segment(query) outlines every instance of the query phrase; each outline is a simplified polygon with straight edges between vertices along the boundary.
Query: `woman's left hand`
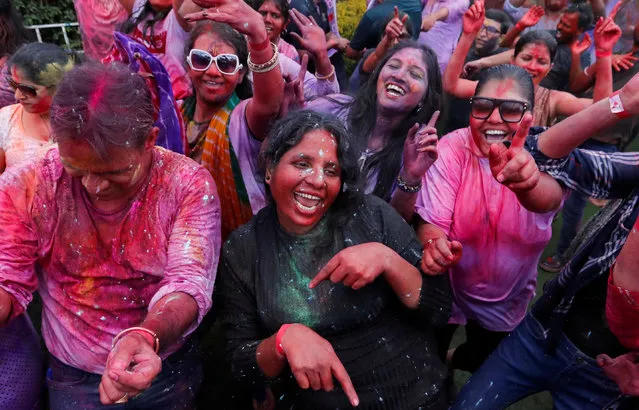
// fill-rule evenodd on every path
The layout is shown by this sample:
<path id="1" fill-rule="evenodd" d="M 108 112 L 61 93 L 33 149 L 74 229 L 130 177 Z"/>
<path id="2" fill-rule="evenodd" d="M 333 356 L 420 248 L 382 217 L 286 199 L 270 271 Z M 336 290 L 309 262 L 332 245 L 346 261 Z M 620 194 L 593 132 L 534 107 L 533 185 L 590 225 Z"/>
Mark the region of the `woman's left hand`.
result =
<path id="1" fill-rule="evenodd" d="M 346 248 L 342 250 L 329 261 L 309 283 L 309 288 L 313 288 L 326 279 L 336 283 L 342 282 L 346 286 L 351 287 L 355 290 L 359 289 L 371 283 L 381 274 L 386 271 L 391 257 L 392 250 L 383 244 L 375 242 L 371 242 Z"/>
<path id="2" fill-rule="evenodd" d="M 251 43 L 257 44 L 262 42 L 268 38 L 263 20 L 260 14 L 243 1 L 231 0 L 192 0 L 196 4 L 204 9 L 201 11 L 185 15 L 183 18 L 189 22 L 193 22 L 207 19 L 213 21 L 229 24 L 233 28 L 239 32 L 246 35 Z"/>
<path id="3" fill-rule="evenodd" d="M 313 18 L 312 16 L 308 17 L 304 15 L 295 9 L 291 9 L 290 14 L 293 21 L 299 29 L 302 36 L 301 36 L 294 32 L 289 34 L 296 39 L 301 46 L 315 56 L 316 56 L 327 51 L 326 35 L 322 29 Z"/>
<path id="4" fill-rule="evenodd" d="M 285 117 L 289 112 L 294 111 L 303 107 L 305 103 L 304 90 L 304 82 L 307 71 L 308 59 L 309 59 L 308 54 L 304 54 L 302 57 L 300 69 L 297 77 L 295 78 L 289 75 L 284 76 L 285 81 L 283 98 L 280 110 L 280 118 Z"/>
<path id="5" fill-rule="evenodd" d="M 532 114 L 526 113 L 519 126 L 508 148 L 503 144 L 492 144 L 489 153 L 489 162 L 492 173 L 496 180 L 507 187 L 515 193 L 528 191 L 532 189 L 538 184 L 540 177 L 540 172 L 534 160 L 529 152 L 523 148 L 533 119 Z"/>
<path id="6" fill-rule="evenodd" d="M 437 159 L 437 145 L 438 137 L 435 125 L 439 117 L 440 112 L 436 111 L 425 126 L 421 126 L 417 123 L 410 129 L 404 145 L 402 178 L 411 185 L 417 185 L 426 172 Z"/>
<path id="7" fill-rule="evenodd" d="M 619 26 L 615 24 L 614 20 L 609 17 L 605 19 L 601 18 L 597 21 L 594 32 L 594 41 L 597 54 L 611 54 L 614 46 L 622 35 L 622 31 Z"/>

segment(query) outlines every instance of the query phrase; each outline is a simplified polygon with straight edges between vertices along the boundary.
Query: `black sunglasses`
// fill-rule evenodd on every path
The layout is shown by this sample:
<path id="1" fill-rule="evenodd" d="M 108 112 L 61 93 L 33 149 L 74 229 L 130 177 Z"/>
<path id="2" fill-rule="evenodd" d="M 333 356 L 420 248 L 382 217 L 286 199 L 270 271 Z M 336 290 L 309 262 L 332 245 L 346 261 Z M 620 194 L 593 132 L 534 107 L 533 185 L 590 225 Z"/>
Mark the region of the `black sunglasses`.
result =
<path id="1" fill-rule="evenodd" d="M 494 35 L 500 33 L 500 30 L 496 28 L 497 27 L 483 25 L 480 31 L 485 29 L 487 32 Z"/>
<path id="2" fill-rule="evenodd" d="M 516 123 L 520 122 L 526 112 L 529 108 L 529 104 L 521 101 L 496 99 L 481 97 L 473 97 L 470 99 L 471 105 L 471 115 L 473 118 L 485 120 L 491 116 L 496 106 L 499 107 L 499 112 L 502 120 L 507 123 Z"/>
<path id="3" fill-rule="evenodd" d="M 11 88 L 15 91 L 16 89 L 26 96 L 31 97 L 36 97 L 38 91 L 35 87 L 18 83 L 14 81 L 12 77 L 8 76 L 7 77 L 7 81 Z"/>

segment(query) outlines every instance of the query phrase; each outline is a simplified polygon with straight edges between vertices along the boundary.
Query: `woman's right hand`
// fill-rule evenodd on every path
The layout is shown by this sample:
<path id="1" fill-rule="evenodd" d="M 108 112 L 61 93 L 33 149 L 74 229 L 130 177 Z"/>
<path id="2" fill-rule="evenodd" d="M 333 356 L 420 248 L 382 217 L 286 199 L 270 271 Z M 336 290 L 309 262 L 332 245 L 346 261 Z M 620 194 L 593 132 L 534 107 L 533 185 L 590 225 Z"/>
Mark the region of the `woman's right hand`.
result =
<path id="1" fill-rule="evenodd" d="M 457 263 L 462 258 L 462 244 L 457 241 L 450 241 L 444 236 L 436 238 L 430 239 L 425 243 L 421 266 L 421 270 L 428 275 L 437 275 L 441 274 L 451 267 L 450 266 Z"/>
<path id="2" fill-rule="evenodd" d="M 545 14 L 543 7 L 537 5 L 530 8 L 526 13 L 519 21 L 517 24 L 519 27 L 523 29 L 535 26 Z"/>
<path id="3" fill-rule="evenodd" d="M 463 14 L 463 32 L 466 34 L 476 35 L 481 29 L 483 25 L 485 16 L 485 12 L 483 0 L 478 0 Z"/>
<path id="4" fill-rule="evenodd" d="M 185 15 L 183 18 L 189 22 L 193 22 L 207 19 L 213 21 L 229 24 L 233 28 L 239 32 L 246 35 L 251 43 L 257 44 L 262 42 L 268 38 L 262 16 L 244 1 L 230 0 L 191 0 L 198 6 L 203 7 L 202 11 Z"/>
<path id="5" fill-rule="evenodd" d="M 404 26 L 408 18 L 408 15 L 404 15 L 400 20 L 398 6 L 394 6 L 394 17 L 387 25 L 384 32 L 384 36 L 391 45 L 395 40 L 398 40 L 400 38 L 404 29 Z"/>
<path id="6" fill-rule="evenodd" d="M 296 379 L 299 386 L 303 389 L 311 388 L 316 391 L 322 389 L 328 392 L 333 390 L 334 386 L 333 376 L 340 384 L 352 406 L 359 406 L 359 400 L 348 373 L 337 356 L 331 344 L 325 339 L 311 329 L 301 324 L 292 324 L 285 332 L 281 339 L 281 346 L 292 372 Z"/>

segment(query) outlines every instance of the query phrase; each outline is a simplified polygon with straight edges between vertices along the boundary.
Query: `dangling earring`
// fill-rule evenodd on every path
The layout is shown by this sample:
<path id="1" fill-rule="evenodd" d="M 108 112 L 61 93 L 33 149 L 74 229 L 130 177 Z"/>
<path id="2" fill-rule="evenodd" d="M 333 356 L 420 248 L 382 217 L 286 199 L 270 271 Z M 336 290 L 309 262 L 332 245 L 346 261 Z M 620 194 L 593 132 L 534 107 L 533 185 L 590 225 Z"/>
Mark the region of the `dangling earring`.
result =
<path id="1" fill-rule="evenodd" d="M 423 103 L 419 103 L 421 104 L 418 104 L 416 112 L 419 113 L 423 107 Z"/>
<path id="2" fill-rule="evenodd" d="M 268 175 L 265 176 L 265 181 L 270 181 L 271 177 Z"/>

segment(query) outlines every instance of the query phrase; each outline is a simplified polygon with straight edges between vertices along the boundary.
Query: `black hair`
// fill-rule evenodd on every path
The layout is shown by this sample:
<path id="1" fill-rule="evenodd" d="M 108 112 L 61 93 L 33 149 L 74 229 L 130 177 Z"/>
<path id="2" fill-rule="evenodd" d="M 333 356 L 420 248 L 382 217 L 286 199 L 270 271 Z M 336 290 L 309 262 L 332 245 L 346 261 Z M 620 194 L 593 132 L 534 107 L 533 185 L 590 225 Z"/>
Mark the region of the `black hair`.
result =
<path id="1" fill-rule="evenodd" d="M 405 27 L 408 34 L 409 38 L 412 38 L 414 34 L 414 28 L 412 22 L 410 18 L 408 18 L 404 24 L 404 28 Z M 384 32 L 387 25 L 393 20 L 394 16 L 394 12 L 393 11 L 386 19 L 382 27 L 384 28 L 381 32 L 379 36 L 379 42 L 383 38 Z M 400 19 L 400 20 L 405 16 L 408 14 L 402 11 L 399 11 L 398 15 Z"/>
<path id="2" fill-rule="evenodd" d="M 578 22 L 578 27 L 583 30 L 588 30 L 592 26 L 594 18 L 592 7 L 588 3 L 582 2 L 573 2 L 568 6 L 564 12 L 564 14 L 571 13 L 579 13 Z"/>
<path id="3" fill-rule="evenodd" d="M 185 45 L 185 55 L 188 55 L 190 51 L 193 47 L 196 40 L 203 35 L 210 33 L 214 34 L 218 37 L 225 43 L 234 49 L 239 61 L 246 70 L 248 66 L 248 46 L 245 37 L 227 24 L 205 20 L 197 23 L 190 33 L 189 37 Z M 240 83 L 236 86 L 235 92 L 240 99 L 247 99 L 253 97 L 252 86 L 247 74 Z"/>
<path id="4" fill-rule="evenodd" d="M 0 57 L 12 55 L 19 47 L 26 43 L 33 41 L 33 33 L 25 28 L 21 17 L 11 0 L 0 0 Z"/>
<path id="5" fill-rule="evenodd" d="M 62 79 L 63 75 L 73 67 L 73 58 L 64 50 L 55 44 L 34 42 L 26 44 L 19 48 L 8 61 L 8 68 L 17 67 L 28 80 L 36 84 L 45 86 L 54 90 Z"/>
<path id="6" fill-rule="evenodd" d="M 171 10 L 171 7 L 157 12 L 152 6 L 151 3 L 147 0 L 136 17 L 131 16 L 120 25 L 118 31 L 129 34 L 142 22 L 144 22 L 142 32 L 143 38 L 150 40 L 153 46 L 154 32 L 154 28 L 155 24 L 162 21 L 167 17 Z"/>
<path id="7" fill-rule="evenodd" d="M 512 25 L 513 21 L 511 17 L 505 11 L 497 9 L 488 9 L 485 13 L 485 17 L 500 23 L 500 34 L 506 34 Z"/>
<path id="8" fill-rule="evenodd" d="M 274 124 L 264 142 L 260 156 L 260 163 L 264 171 L 268 168 L 273 169 L 287 152 L 301 142 L 305 135 L 314 130 L 324 130 L 330 133 L 335 139 L 337 143 L 337 154 L 340 168 L 341 190 L 331 208 L 331 212 L 334 217 L 332 222 L 339 226 L 345 223 L 351 213 L 361 202 L 362 192 L 360 185 L 360 176 L 357 151 L 350 143 L 348 133 L 342 122 L 335 115 L 307 110 L 300 110 L 291 113 Z M 267 195 L 272 202 L 272 196 L 268 185 L 266 185 Z"/>
<path id="9" fill-rule="evenodd" d="M 479 74 L 478 82 L 475 91 L 475 96 L 479 95 L 482 90 L 487 83 L 495 80 L 499 81 L 509 79 L 515 80 L 521 91 L 522 97 L 524 97 L 529 104 L 530 111 L 533 111 L 535 99 L 534 92 L 534 85 L 531 77 L 527 71 L 520 67 L 510 64 L 506 64 L 488 68 L 481 71 Z"/>
<path id="10" fill-rule="evenodd" d="M 254 1 L 247 2 L 251 7 L 258 11 L 263 4 L 268 1 L 272 1 L 279 10 L 283 17 L 285 22 L 290 20 L 290 5 L 288 0 L 252 0 Z"/>
<path id="11" fill-rule="evenodd" d="M 154 109 L 151 94 L 142 76 L 131 71 L 129 67 L 119 62 L 104 65 L 96 62 L 87 62 L 66 73 L 53 99 L 51 107 L 51 124 L 55 141 L 66 140 L 83 141 L 89 144 L 101 158 L 108 159 L 110 145 L 125 148 L 139 148 L 143 146 L 154 124 Z"/>
<path id="12" fill-rule="evenodd" d="M 533 30 L 522 35 L 516 44 L 514 53 L 515 57 L 521 52 L 526 45 L 531 44 L 537 44 L 546 46 L 550 54 L 550 58 L 551 64 L 554 60 L 557 52 L 557 42 L 551 34 L 544 30 Z"/>
<path id="13" fill-rule="evenodd" d="M 401 41 L 388 51 L 384 57 L 377 65 L 367 82 L 362 85 L 354 99 L 348 105 L 350 109 L 347 120 L 348 125 L 355 147 L 361 152 L 365 151 L 376 123 L 377 113 L 377 83 L 381 70 L 386 64 L 398 51 L 409 48 L 415 49 L 421 52 L 427 71 L 426 75 L 427 85 L 425 96 L 419 104 L 415 107 L 392 133 L 385 146 L 380 150 L 367 158 L 363 168 L 363 174 L 366 175 L 375 168 L 379 169 L 377 181 L 373 194 L 388 201 L 396 178 L 401 168 L 404 143 L 410 128 L 416 123 L 425 124 L 440 107 L 442 94 L 442 78 L 435 53 L 427 46 L 411 40 Z"/>

